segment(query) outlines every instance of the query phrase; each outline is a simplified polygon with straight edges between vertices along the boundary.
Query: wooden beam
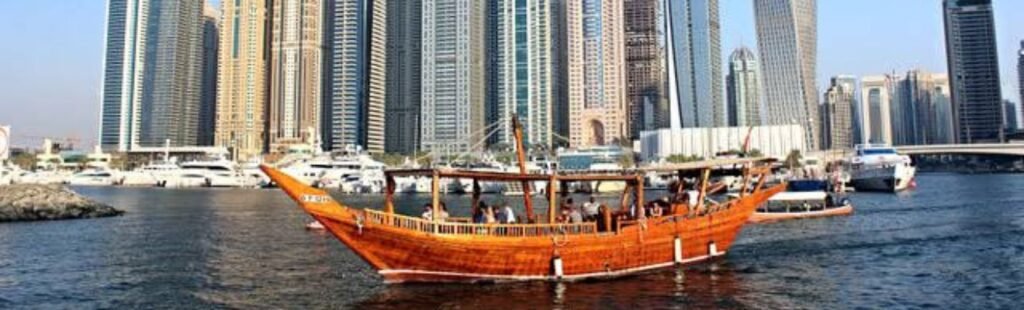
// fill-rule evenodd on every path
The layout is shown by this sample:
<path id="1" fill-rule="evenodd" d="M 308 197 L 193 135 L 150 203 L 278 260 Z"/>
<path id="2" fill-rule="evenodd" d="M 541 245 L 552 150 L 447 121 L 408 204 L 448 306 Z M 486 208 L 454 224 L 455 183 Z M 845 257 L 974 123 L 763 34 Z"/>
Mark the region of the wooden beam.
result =
<path id="1" fill-rule="evenodd" d="M 639 212 L 641 214 L 641 218 L 646 218 L 644 210 L 645 203 L 644 202 L 644 181 L 643 177 L 638 175 L 636 177 L 635 204 L 636 208 Z"/>
<path id="2" fill-rule="evenodd" d="M 701 181 L 701 185 L 700 190 L 698 195 L 697 210 L 703 210 L 705 206 L 705 201 L 707 193 L 707 189 L 710 176 L 710 169 L 705 169 L 702 176 Z"/>
<path id="3" fill-rule="evenodd" d="M 437 222 L 440 218 L 440 209 L 441 211 L 440 202 L 440 177 L 436 170 L 432 177 L 432 221 Z"/>
<path id="4" fill-rule="evenodd" d="M 548 212 L 549 222 L 554 220 L 553 215 L 556 211 L 558 207 L 558 195 L 556 190 L 555 185 L 557 181 L 556 176 L 552 175 L 549 180 L 548 185 Z"/>

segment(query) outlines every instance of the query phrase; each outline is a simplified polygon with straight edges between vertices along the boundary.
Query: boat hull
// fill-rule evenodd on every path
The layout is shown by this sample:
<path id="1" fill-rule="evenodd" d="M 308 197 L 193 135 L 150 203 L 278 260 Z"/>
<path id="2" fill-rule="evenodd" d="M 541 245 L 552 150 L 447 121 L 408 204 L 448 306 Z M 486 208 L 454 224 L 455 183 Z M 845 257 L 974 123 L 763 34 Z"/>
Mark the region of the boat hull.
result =
<path id="1" fill-rule="evenodd" d="M 916 167 L 897 165 L 888 167 L 877 168 L 855 171 L 851 177 L 850 184 L 859 192 L 898 192 L 906 190 L 910 188 L 915 176 Z"/>
<path id="2" fill-rule="evenodd" d="M 754 223 L 764 223 L 788 220 L 804 219 L 828 217 L 839 216 L 843 216 L 853 214 L 853 206 L 846 206 L 815 211 L 803 212 L 756 212 L 749 218 L 749 222 Z"/>

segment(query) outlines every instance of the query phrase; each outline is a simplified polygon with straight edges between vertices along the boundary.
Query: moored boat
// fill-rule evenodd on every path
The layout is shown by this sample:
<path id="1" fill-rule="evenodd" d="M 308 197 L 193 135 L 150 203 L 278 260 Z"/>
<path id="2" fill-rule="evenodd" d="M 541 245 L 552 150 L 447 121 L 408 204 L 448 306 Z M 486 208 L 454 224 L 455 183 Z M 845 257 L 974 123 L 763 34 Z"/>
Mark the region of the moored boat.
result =
<path id="1" fill-rule="evenodd" d="M 851 160 L 851 177 L 850 184 L 859 192 L 899 192 L 913 187 L 916 170 L 909 156 L 899 154 L 894 148 L 884 145 L 857 145 L 855 151 L 855 155 Z"/>
<path id="2" fill-rule="evenodd" d="M 837 194 L 828 193 L 824 191 L 791 191 L 779 193 L 772 197 L 765 203 L 750 217 L 749 222 L 756 223 L 773 222 L 787 220 L 839 216 L 852 214 L 854 210 L 852 205 L 848 199 Z"/>

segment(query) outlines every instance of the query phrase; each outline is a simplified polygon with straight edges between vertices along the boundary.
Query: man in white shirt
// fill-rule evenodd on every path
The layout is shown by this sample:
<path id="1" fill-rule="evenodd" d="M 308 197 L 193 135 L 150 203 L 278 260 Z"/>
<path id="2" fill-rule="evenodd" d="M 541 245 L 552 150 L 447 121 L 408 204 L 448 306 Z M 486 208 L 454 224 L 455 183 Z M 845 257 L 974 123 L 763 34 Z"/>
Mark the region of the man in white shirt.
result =
<path id="1" fill-rule="evenodd" d="M 585 202 L 582 207 L 583 209 L 583 215 L 585 219 L 591 220 L 596 219 L 599 213 L 599 207 L 600 205 L 596 202 L 594 197 L 590 197 L 588 202 Z"/>

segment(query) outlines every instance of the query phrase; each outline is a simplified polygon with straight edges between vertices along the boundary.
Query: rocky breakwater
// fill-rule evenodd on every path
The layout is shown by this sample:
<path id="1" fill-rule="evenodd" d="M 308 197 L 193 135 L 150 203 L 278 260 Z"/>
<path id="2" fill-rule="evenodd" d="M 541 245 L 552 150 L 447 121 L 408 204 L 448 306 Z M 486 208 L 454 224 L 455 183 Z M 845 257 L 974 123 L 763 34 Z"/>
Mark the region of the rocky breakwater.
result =
<path id="1" fill-rule="evenodd" d="M 88 199 L 60 185 L 9 185 L 0 187 L 0 222 L 33 221 L 107 217 L 120 215 L 124 212 L 107 205 Z"/>

